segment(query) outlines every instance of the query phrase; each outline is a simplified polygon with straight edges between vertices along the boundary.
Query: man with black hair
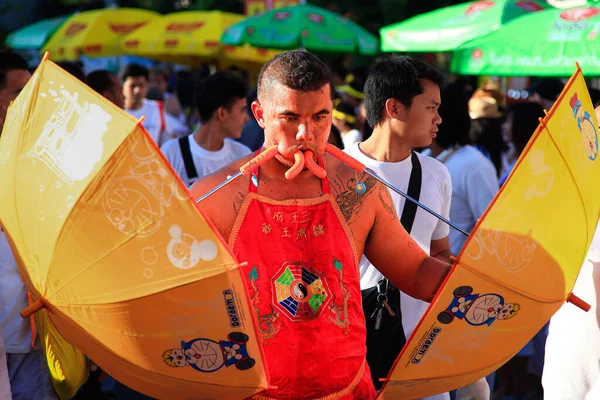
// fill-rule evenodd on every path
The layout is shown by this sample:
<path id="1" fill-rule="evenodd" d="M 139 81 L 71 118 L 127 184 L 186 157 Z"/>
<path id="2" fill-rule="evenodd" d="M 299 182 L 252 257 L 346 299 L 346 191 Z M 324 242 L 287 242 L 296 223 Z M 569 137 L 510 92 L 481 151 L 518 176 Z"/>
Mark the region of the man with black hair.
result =
<path id="1" fill-rule="evenodd" d="M 331 74 L 325 64 L 314 55 L 305 51 L 288 51 L 277 56 L 263 66 L 258 81 L 258 99 L 252 103 L 252 112 L 265 132 L 265 148 L 276 146 L 278 153 L 253 171 L 252 177 L 238 178 L 201 202 L 200 207 L 229 245 L 236 257 L 248 263 L 239 268 L 253 305 L 251 317 L 256 325 L 272 387 L 253 398 L 300 399 L 336 398 L 370 400 L 376 397 L 366 359 L 366 336 L 357 265 L 363 251 L 391 281 L 416 298 L 431 301 L 450 269 L 450 264 L 427 256 L 408 235 L 398 220 L 387 189 L 367 174 L 359 174 L 325 151 L 332 124 L 333 88 Z M 236 172 L 254 156 L 249 155 L 198 181 L 191 189 L 193 197 L 199 197 Z M 298 168 L 298 161 L 303 159 L 310 169 Z"/>
<path id="2" fill-rule="evenodd" d="M 154 140 L 159 146 L 166 142 L 167 140 L 178 136 L 182 133 L 186 133 L 185 128 L 176 123 L 176 118 L 168 119 L 162 101 L 155 101 L 147 99 L 149 74 L 148 69 L 142 65 L 131 63 L 126 66 L 121 73 L 121 80 L 123 83 L 123 93 L 125 100 L 125 110 L 131 115 L 138 119 L 144 116 L 143 125 Z"/>
<path id="3" fill-rule="evenodd" d="M 193 134 L 174 140 L 166 142 L 162 147 L 162 152 L 178 174 L 186 186 L 191 186 L 197 179 L 214 172 L 237 159 L 252 153 L 249 148 L 235 140 L 240 138 L 244 125 L 248 119 L 246 104 L 246 98 L 248 91 L 248 85 L 245 80 L 230 72 L 219 72 L 204 79 L 199 86 L 196 93 L 196 106 L 200 117 L 201 127 Z"/>
<path id="4" fill-rule="evenodd" d="M 414 149 L 428 146 L 436 135 L 441 119 L 437 110 L 441 103 L 440 87 L 443 83 L 443 76 L 431 66 L 409 57 L 395 57 L 378 61 L 373 67 L 365 83 L 365 108 L 368 121 L 374 129 L 371 137 L 364 142 L 354 144 L 347 152 L 401 190 L 418 199 L 428 207 L 448 219 L 452 189 L 448 170 L 435 159 L 416 153 Z M 381 335 L 401 337 L 403 328 L 406 338 L 411 334 L 427 309 L 428 304 L 388 285 L 388 302 L 393 309 L 398 309 L 394 316 L 385 316 L 383 323 L 389 327 L 396 325 L 396 330 L 375 330 L 370 302 L 375 289 L 384 277 L 370 261 L 368 257 L 363 256 L 360 263 L 361 283 L 367 327 L 367 359 L 372 370 L 375 387 L 382 386 L 378 379 L 386 377 L 401 349 L 401 345 L 392 343 Z M 449 228 L 447 224 L 411 203 L 396 193 L 392 193 L 393 204 L 405 228 L 426 253 L 446 262 L 450 262 Z M 448 398 L 444 395 L 437 398 Z"/>
<path id="5" fill-rule="evenodd" d="M 87 75 L 86 80 L 87 85 L 95 91 L 110 101 L 118 107 L 122 109 L 124 108 L 124 100 L 122 83 L 115 74 L 107 70 L 96 70 Z"/>
<path id="6" fill-rule="evenodd" d="M 31 321 L 20 316 L 19 312 L 28 306 L 28 297 L 26 288 L 18 272 L 16 261 L 4 233 L 0 231 L 0 330 L 4 339 L 4 347 L 10 381 L 10 388 L 13 400 L 48 399 L 55 399 L 56 397 L 50 381 L 50 377 L 44 354 L 41 349 L 38 339 L 33 333 Z M 28 82 L 31 76 L 28 70 L 28 64 L 19 54 L 3 48 L 0 52 L 0 129 L 4 128 L 8 108 Z M 0 383 L 0 398 L 4 398 L 6 388 Z M 6 397 L 10 398 L 10 393 Z M 0 382 L 2 377 L 0 373 Z"/>

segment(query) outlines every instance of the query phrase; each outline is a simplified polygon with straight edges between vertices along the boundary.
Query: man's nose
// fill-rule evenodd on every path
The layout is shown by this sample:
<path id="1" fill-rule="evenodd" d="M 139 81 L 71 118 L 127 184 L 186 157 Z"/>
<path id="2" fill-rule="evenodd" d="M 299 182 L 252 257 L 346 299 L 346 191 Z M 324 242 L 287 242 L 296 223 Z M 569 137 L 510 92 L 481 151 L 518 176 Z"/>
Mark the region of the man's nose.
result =
<path id="1" fill-rule="evenodd" d="M 302 141 L 306 142 L 311 140 L 314 139 L 314 135 L 311 133 L 307 123 L 301 123 L 298 127 L 298 132 L 296 136 L 296 140 L 298 141 Z"/>

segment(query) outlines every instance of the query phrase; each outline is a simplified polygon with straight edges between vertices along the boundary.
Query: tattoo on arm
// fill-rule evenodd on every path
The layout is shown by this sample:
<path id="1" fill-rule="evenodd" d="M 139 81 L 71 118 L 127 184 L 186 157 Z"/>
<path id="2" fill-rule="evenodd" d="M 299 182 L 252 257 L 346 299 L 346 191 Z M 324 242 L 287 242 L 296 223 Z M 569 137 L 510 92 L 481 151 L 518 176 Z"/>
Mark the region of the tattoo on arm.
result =
<path id="1" fill-rule="evenodd" d="M 362 209 L 364 201 L 376 186 L 377 182 L 374 178 L 364 173 L 359 179 L 366 187 L 365 192 L 361 194 L 356 191 L 356 187 L 358 182 L 356 179 L 352 178 L 347 181 L 344 190 L 337 191 L 336 201 L 345 219 L 349 224 L 354 222 L 356 218 Z"/>
<path id="2" fill-rule="evenodd" d="M 395 209 L 393 201 L 389 192 L 387 188 L 383 185 L 379 185 L 379 198 L 384 208 L 390 215 L 392 219 L 398 219 L 397 213 Z"/>
<path id="3" fill-rule="evenodd" d="M 233 206 L 235 214 L 238 215 L 242 205 L 246 197 L 246 193 L 240 192 L 239 192 L 234 196 Z"/>

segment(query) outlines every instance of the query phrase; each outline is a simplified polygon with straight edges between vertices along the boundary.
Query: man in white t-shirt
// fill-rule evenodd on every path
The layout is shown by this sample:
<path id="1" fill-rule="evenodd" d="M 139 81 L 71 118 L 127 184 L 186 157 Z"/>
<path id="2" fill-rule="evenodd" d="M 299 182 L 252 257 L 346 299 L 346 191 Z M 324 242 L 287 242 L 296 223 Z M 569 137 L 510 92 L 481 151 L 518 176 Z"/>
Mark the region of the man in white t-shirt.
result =
<path id="1" fill-rule="evenodd" d="M 398 57 L 378 62 L 372 69 L 365 84 L 365 107 L 369 124 L 374 127 L 372 135 L 365 142 L 354 144 L 347 152 L 373 170 L 386 180 L 406 193 L 413 168 L 421 169 L 420 201 L 433 210 L 447 218 L 449 213 L 451 194 L 451 183 L 447 169 L 437 160 L 413 152 L 414 148 L 427 147 L 435 136 L 441 121 L 437 111 L 440 104 L 440 86 L 443 81 L 442 75 L 429 65 L 407 57 Z M 422 209 L 417 209 L 413 223 L 409 233 L 426 253 L 450 263 L 449 226 Z M 410 335 L 430 304 L 400 293 L 402 324 L 406 337 Z M 373 288 L 383 276 L 364 255 L 360 262 L 361 290 Z M 398 215 L 402 217 L 406 199 L 395 193 L 391 193 Z M 448 393 L 433 397 L 439 399 L 449 399 Z M 374 323 L 367 315 L 367 324 Z"/>
<path id="2" fill-rule="evenodd" d="M 123 93 L 125 100 L 125 111 L 137 119 L 145 117 L 142 124 L 156 143 L 160 146 L 169 139 L 177 137 L 181 132 L 182 128 L 178 122 L 174 117 L 167 116 L 162 102 L 150 100 L 145 98 L 148 91 L 148 81 L 149 73 L 147 68 L 139 64 L 131 63 L 126 66 L 121 73 L 121 79 L 123 83 Z"/>
<path id="3" fill-rule="evenodd" d="M 21 318 L 19 312 L 28 306 L 27 290 L 18 272 L 17 264 L 4 232 L 0 230 L 0 328 L 4 344 L 0 353 L 6 353 L 5 361 L 0 354 L 0 399 L 11 398 L 5 394 L 11 391 L 13 400 L 48 399 L 57 399 L 50 381 L 50 377 L 44 354 L 38 343 L 35 350 L 32 345 L 33 338 L 30 320 Z M 16 98 L 31 76 L 28 70 L 28 64 L 22 57 L 8 50 L 1 50 L 0 55 L 0 132 L 3 129 L 8 107 Z M 10 385 L 4 379 L 7 366 Z"/>
<path id="4" fill-rule="evenodd" d="M 200 83 L 196 95 L 196 105 L 200 118 L 201 124 L 199 129 L 194 133 L 188 136 L 166 142 L 161 149 L 163 153 L 180 177 L 186 186 L 190 187 L 197 179 L 214 172 L 233 161 L 243 156 L 250 154 L 251 149 L 233 139 L 240 138 L 244 126 L 249 117 L 246 111 L 246 96 L 248 92 L 248 85 L 245 80 L 232 73 L 226 72 L 220 72 L 206 78 Z"/>

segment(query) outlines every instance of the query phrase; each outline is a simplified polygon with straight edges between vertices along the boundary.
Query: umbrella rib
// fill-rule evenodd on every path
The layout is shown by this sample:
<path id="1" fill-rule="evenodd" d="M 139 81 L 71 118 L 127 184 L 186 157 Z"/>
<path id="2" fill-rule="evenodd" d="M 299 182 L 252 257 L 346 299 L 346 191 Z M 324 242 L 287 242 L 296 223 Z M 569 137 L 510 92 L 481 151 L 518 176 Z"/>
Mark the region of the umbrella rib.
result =
<path id="1" fill-rule="evenodd" d="M 568 172 L 573 182 L 579 196 L 579 200 L 580 200 L 585 217 L 586 237 L 586 244 L 589 240 L 589 231 L 588 214 L 583 196 L 572 171 L 561 150 L 554 139 L 552 134 L 543 120 L 542 123 L 543 126 L 551 140 Z M 587 249 L 584 249 L 581 259 L 581 264 L 585 258 L 587 253 Z"/>
<path id="2" fill-rule="evenodd" d="M 562 299 L 558 300 L 554 300 L 533 295 L 534 294 L 524 292 L 523 290 L 511 286 L 504 282 L 495 279 L 491 276 L 482 272 L 482 271 L 459 260 L 457 265 L 462 266 L 474 274 L 491 282 L 521 295 L 531 300 L 550 304 L 565 301 L 566 297 Z"/>

